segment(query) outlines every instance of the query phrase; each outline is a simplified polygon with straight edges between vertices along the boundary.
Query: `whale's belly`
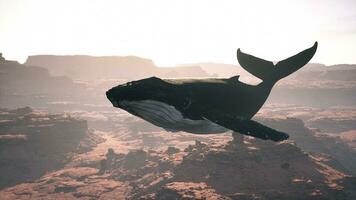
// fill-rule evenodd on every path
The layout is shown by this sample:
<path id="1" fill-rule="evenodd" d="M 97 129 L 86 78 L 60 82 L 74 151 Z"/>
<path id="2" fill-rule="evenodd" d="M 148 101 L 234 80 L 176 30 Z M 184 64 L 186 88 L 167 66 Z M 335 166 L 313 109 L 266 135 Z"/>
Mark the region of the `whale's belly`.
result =
<path id="1" fill-rule="evenodd" d="M 222 133 L 230 130 L 206 119 L 200 120 L 194 120 L 183 117 L 182 113 L 173 106 L 159 101 L 150 100 L 132 101 L 128 101 L 124 100 L 117 103 L 119 107 L 127 111 L 132 114 L 137 116 L 155 125 L 163 128 L 169 131 L 175 132 L 182 131 L 199 134 L 216 133 Z"/>

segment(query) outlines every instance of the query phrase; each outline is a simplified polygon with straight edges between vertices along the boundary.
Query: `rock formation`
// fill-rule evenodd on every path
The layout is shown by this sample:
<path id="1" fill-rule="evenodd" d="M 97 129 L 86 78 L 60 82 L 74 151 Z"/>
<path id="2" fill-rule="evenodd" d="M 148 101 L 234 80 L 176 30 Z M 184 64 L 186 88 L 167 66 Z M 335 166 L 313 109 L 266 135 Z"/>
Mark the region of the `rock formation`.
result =
<path id="1" fill-rule="evenodd" d="M 329 165 L 338 170 L 346 174 L 356 175 L 356 153 L 354 149 L 337 137 L 333 137 L 326 134 L 317 133 L 307 128 L 304 124 L 302 120 L 294 118 L 279 119 L 275 118 L 259 118 L 259 121 L 263 123 L 279 130 L 289 132 L 291 139 L 295 141 L 298 147 L 311 154 L 318 157 L 322 157 Z"/>
<path id="2" fill-rule="evenodd" d="M 13 108 L 21 107 L 30 105 L 32 107 L 42 107 L 51 100 L 55 99 L 55 101 L 68 101 L 68 95 L 71 101 L 78 99 L 78 94 L 85 93 L 86 89 L 83 84 L 74 83 L 72 80 L 67 77 L 60 76 L 51 76 L 47 69 L 41 67 L 22 65 L 15 61 L 8 61 L 6 60 L 0 63 L 0 102 L 2 107 Z"/>
<path id="3" fill-rule="evenodd" d="M 42 197 L 50 198 L 85 199 L 106 199 L 111 198 L 146 199 L 251 199 L 351 199 L 356 197 L 355 178 L 346 175 L 324 163 L 323 159 L 307 154 L 290 141 L 280 143 L 268 142 L 248 137 L 235 137 L 231 142 L 207 144 L 199 141 L 189 146 L 183 151 L 171 151 L 135 150 L 123 155 L 110 150 L 106 154 L 105 159 L 110 165 L 101 174 L 100 164 L 90 167 L 81 166 L 60 170 L 46 175 L 32 183 L 27 183 L 8 188 L 0 192 L 5 199 L 18 198 L 25 198 L 34 199 Z"/>
<path id="4" fill-rule="evenodd" d="M 0 158 L 1 162 L 0 169 L 0 188 L 2 188 L 26 181 L 34 180 L 49 171 L 63 167 L 70 160 L 72 155 L 85 152 L 93 148 L 101 139 L 88 130 L 86 121 L 81 120 L 58 114 L 51 114 L 40 112 L 34 112 L 30 107 L 25 107 L 14 110 L 0 109 Z"/>

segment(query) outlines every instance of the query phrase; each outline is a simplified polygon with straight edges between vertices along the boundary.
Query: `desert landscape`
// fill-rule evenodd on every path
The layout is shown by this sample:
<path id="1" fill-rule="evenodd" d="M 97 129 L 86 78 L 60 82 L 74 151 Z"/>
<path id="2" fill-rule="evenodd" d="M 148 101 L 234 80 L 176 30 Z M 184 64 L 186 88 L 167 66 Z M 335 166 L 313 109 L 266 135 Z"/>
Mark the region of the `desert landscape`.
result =
<path id="1" fill-rule="evenodd" d="M 223 0 L 39 0 L 0 0 L 0 200 L 247 200 L 356 200 L 356 0 Z"/>
<path id="2" fill-rule="evenodd" d="M 239 75 L 245 83 L 255 84 L 260 82 L 237 65 L 218 63 L 195 63 L 166 67 L 156 66 L 152 60 L 133 56 L 72 56 L 37 55 L 29 57 L 24 64 L 2 58 L 0 65 L 0 199 L 272 199 L 356 199 L 356 65 L 327 65 L 311 63 L 275 86 L 267 102 L 254 118 L 263 124 L 290 134 L 290 139 L 278 143 L 249 137 L 230 131 L 222 134 L 198 135 L 182 132 L 168 132 L 122 110 L 114 108 L 104 95 L 109 88 L 130 81 L 153 76 L 164 78 L 223 78 Z"/>

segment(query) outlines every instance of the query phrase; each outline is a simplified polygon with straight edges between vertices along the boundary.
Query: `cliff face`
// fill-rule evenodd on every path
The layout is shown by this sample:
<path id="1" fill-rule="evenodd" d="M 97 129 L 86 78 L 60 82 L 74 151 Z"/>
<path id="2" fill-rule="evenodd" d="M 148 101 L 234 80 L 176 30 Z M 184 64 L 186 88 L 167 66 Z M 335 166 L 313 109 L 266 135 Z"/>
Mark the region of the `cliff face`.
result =
<path id="1" fill-rule="evenodd" d="M 325 134 L 321 134 L 306 128 L 302 120 L 294 118 L 279 119 L 267 118 L 257 118 L 260 122 L 266 125 L 282 131 L 286 132 L 290 135 L 290 139 L 294 140 L 298 146 L 307 152 L 313 155 L 318 156 L 322 156 L 327 163 L 331 166 L 344 173 L 354 175 L 356 174 L 356 153 L 354 149 L 347 144 L 349 143 L 341 141 L 343 139 L 339 137 L 335 137 Z"/>
<path id="2" fill-rule="evenodd" d="M 0 109 L 0 158 L 1 162 L 0 169 L 0 188 L 10 186 L 21 182 L 33 180 L 41 176 L 47 172 L 64 166 L 70 159 L 70 155 L 76 152 L 80 152 L 87 151 L 97 144 L 101 140 L 88 131 L 86 121 L 76 119 L 62 115 L 34 112 L 28 107 L 15 110 Z"/>
<path id="3" fill-rule="evenodd" d="M 0 103 L 2 107 L 14 108 L 23 106 L 44 107 L 48 101 L 55 99 L 57 101 L 62 101 L 69 98 L 73 100 L 78 98 L 78 94 L 85 94 L 86 88 L 81 84 L 75 83 L 67 77 L 51 76 L 45 68 L 40 67 L 23 65 L 13 61 L 5 61 L 0 64 Z"/>
<path id="4" fill-rule="evenodd" d="M 45 68 L 33 66 L 22 65 L 16 62 L 12 61 L 6 61 L 0 65 L 0 88 L 2 93 L 22 93 L 25 95 L 36 93 L 38 94 L 45 93 L 49 93 L 53 94 L 55 93 L 59 93 L 63 94 L 67 88 L 72 88 L 73 90 L 81 86 L 75 85 L 72 80 L 67 77 L 60 77 L 50 76 L 49 72 Z"/>
<path id="5" fill-rule="evenodd" d="M 86 56 L 66 56 L 44 55 L 40 55 L 36 56 L 29 56 L 25 64 L 28 65 L 33 65 L 45 67 L 47 69 L 54 75 L 61 76 L 65 75 L 74 79 L 79 79 L 90 80 L 100 78 L 125 78 L 138 77 L 136 78 L 147 76 L 145 74 L 156 73 L 156 68 L 152 61 L 148 59 L 145 59 L 133 56 L 119 57 L 121 56 L 106 56 L 102 57 Z"/>

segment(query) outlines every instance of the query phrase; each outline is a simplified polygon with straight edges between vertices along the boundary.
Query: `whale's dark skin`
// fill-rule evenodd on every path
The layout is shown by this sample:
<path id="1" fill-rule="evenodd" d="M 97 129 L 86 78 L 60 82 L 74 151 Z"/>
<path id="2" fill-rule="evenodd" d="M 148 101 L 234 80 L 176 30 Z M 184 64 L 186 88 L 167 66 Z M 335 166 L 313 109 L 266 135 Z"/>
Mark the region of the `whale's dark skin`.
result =
<path id="1" fill-rule="evenodd" d="M 256 137 L 262 139 L 267 139 L 275 141 L 280 141 L 288 138 L 287 134 L 270 128 L 256 122 L 251 119 L 259 110 L 267 99 L 275 83 L 280 79 L 295 71 L 305 65 L 313 56 L 317 47 L 317 42 L 314 46 L 292 57 L 278 63 L 274 66 L 272 62 L 267 61 L 245 54 L 238 50 L 237 54 L 240 64 L 251 73 L 264 81 L 257 85 L 249 85 L 239 81 L 239 76 L 235 76 L 227 79 L 219 79 L 165 80 L 155 77 L 130 82 L 110 89 L 106 94 L 108 99 L 117 107 L 124 109 L 130 113 L 154 123 L 154 120 L 151 121 L 143 116 L 137 109 L 133 110 L 119 103 L 123 101 L 132 102 L 138 102 L 147 100 L 164 103 L 174 107 L 178 111 L 182 114 L 184 118 L 192 120 L 207 120 L 226 128 L 247 135 Z M 165 114 L 169 117 L 169 113 L 161 112 Z M 294 65 L 290 67 L 287 65 Z"/>

